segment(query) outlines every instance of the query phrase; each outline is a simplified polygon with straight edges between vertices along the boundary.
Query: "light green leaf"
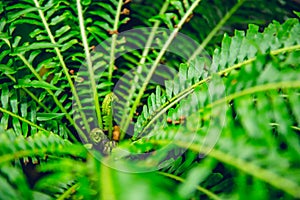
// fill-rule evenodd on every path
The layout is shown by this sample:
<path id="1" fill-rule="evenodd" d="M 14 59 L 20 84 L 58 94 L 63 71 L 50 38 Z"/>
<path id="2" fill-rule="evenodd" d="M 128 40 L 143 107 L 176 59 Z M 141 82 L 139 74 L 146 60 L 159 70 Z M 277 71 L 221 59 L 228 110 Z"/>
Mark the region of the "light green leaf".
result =
<path id="1" fill-rule="evenodd" d="M 60 47 L 61 45 L 50 43 L 44 42 L 40 42 L 42 43 L 34 43 L 29 45 L 28 43 L 23 46 L 16 49 L 15 50 L 15 51 L 14 55 L 19 53 L 23 53 L 30 50 L 45 49 L 51 49 L 56 47 Z"/>
<path id="2" fill-rule="evenodd" d="M 66 115 L 65 113 L 37 113 L 37 120 L 40 121 L 46 121 L 55 119 L 60 118 Z"/>
<path id="3" fill-rule="evenodd" d="M 5 74 L 14 74 L 17 72 L 15 70 L 10 67 L 6 66 L 8 65 L 0 64 L 0 71 Z"/>
<path id="4" fill-rule="evenodd" d="M 46 89 L 56 90 L 60 90 L 60 88 L 58 88 L 55 86 L 48 83 L 44 81 L 32 80 L 34 81 L 25 80 L 27 81 L 22 80 L 24 81 L 20 81 L 19 84 L 14 86 L 15 88 L 26 87 L 30 87 Z"/>

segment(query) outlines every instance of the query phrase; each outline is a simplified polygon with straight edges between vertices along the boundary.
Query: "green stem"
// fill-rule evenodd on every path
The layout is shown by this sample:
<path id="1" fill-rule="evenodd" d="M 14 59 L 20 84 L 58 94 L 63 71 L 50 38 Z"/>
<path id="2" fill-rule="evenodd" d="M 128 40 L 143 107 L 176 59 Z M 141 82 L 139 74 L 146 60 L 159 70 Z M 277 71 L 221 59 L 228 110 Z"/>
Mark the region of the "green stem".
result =
<path id="1" fill-rule="evenodd" d="M 200 112 L 203 112 L 205 108 L 211 108 L 215 106 L 232 100 L 240 97 L 260 92 L 264 92 L 266 91 L 273 90 L 281 88 L 281 89 L 286 88 L 300 88 L 300 81 L 283 81 L 285 82 L 268 83 L 264 85 L 260 85 L 245 89 L 236 93 L 225 96 L 225 98 L 223 98 L 209 104 L 204 108 L 200 109 Z"/>
<path id="2" fill-rule="evenodd" d="M 36 103 L 37 101 L 37 104 L 41 106 L 45 111 L 49 113 L 51 112 L 49 108 L 43 103 L 41 102 L 40 101 L 33 93 L 26 88 L 25 87 L 21 87 Z"/>
<path id="3" fill-rule="evenodd" d="M 100 189 L 99 191 L 101 196 L 100 199 L 103 200 L 107 200 L 107 199 L 111 200 L 115 200 L 117 199 L 115 195 L 113 183 L 112 174 L 112 169 L 105 165 L 106 164 L 101 163 L 100 172 L 101 175 L 100 180 Z"/>
<path id="4" fill-rule="evenodd" d="M 73 185 L 69 188 L 56 199 L 59 200 L 63 200 L 71 197 L 69 196 L 74 193 L 79 187 L 79 184 L 77 183 Z"/>
<path id="5" fill-rule="evenodd" d="M 300 131 L 300 127 L 294 126 L 290 126 L 290 128 L 296 130 L 296 131 Z M 277 123 L 269 123 L 269 125 L 274 127 L 275 125 L 277 127 L 281 125 Z"/>
<path id="6" fill-rule="evenodd" d="M 205 188 L 202 187 L 198 185 L 197 184 L 196 189 L 199 191 L 207 195 L 210 199 L 220 200 L 222 199 L 217 196 L 217 195 L 210 191 Z M 183 183 L 184 182 L 186 181 L 182 178 L 173 174 L 171 174 L 159 171 L 158 173 L 164 176 L 171 178 L 175 180 Z"/>
<path id="7" fill-rule="evenodd" d="M 49 113 L 51 112 L 49 108 L 46 105 L 39 101 L 38 97 L 37 97 L 30 91 L 26 88 L 22 86 L 21 88 L 35 101 L 36 101 L 36 103 L 42 107 L 45 111 Z M 15 78 L 12 76 L 8 74 L 5 75 L 15 83 L 17 83 Z"/>
<path id="8" fill-rule="evenodd" d="M 108 131 L 108 138 L 112 140 L 113 136 L 113 118 L 112 107 L 109 111 L 109 115 L 107 117 L 109 118 L 107 119 L 109 124 Z"/>
<path id="9" fill-rule="evenodd" d="M 195 88 L 211 80 L 212 76 L 210 76 L 198 82 L 176 95 L 167 102 L 160 107 L 146 120 L 145 125 L 143 129 L 139 135 L 143 135 L 144 132 L 162 115 L 170 108 L 180 101 L 180 100 L 186 98 L 189 94 L 193 93 Z M 240 68 L 255 61 L 256 57 L 249 59 L 240 63 L 234 65 L 219 72 L 217 74 L 221 76 L 228 73 L 232 71 Z M 295 46 L 287 47 L 276 50 L 270 52 L 271 55 L 276 55 L 282 53 L 300 49 L 300 45 L 293 45 Z"/>
<path id="10" fill-rule="evenodd" d="M 223 152 L 220 150 L 207 148 L 199 144 L 193 144 L 187 143 L 180 141 L 173 141 L 173 143 L 181 147 L 186 148 L 199 153 L 207 153 L 209 150 L 209 154 L 207 156 L 214 158 L 221 162 L 232 166 L 244 172 L 245 173 L 255 177 L 279 189 L 284 191 L 289 194 L 297 198 L 300 198 L 300 186 L 296 183 L 282 176 L 276 174 L 269 170 L 264 169 L 259 166 L 255 165 L 254 163 L 248 162 L 242 159 L 234 157 L 225 152 Z M 153 143 L 161 145 L 169 144 L 171 142 L 168 140 L 158 140 L 153 142 Z"/>
<path id="11" fill-rule="evenodd" d="M 110 58 L 108 80 L 110 82 L 112 82 L 112 76 L 114 68 L 115 62 L 115 51 L 117 39 L 117 33 L 115 33 L 118 29 L 119 22 L 121 11 L 122 6 L 123 4 L 123 0 L 119 0 L 117 10 L 115 17 L 115 19 L 113 29 L 113 33 L 111 43 L 110 54 Z"/>
<path id="12" fill-rule="evenodd" d="M 201 0 L 195 0 L 191 6 L 187 11 L 171 34 L 159 53 L 157 57 L 149 71 L 147 76 L 138 94 L 130 111 L 129 115 L 126 119 L 124 126 L 121 126 L 121 129 L 125 131 L 121 133 L 121 139 L 124 138 L 125 135 L 124 135 L 135 112 L 147 86 L 159 63 L 161 59 L 165 53 L 167 49 L 185 22 L 192 12 L 197 6 Z"/>
<path id="13" fill-rule="evenodd" d="M 295 126 L 291 126 L 291 128 L 295 130 L 300 131 L 300 127 Z"/>
<path id="14" fill-rule="evenodd" d="M 245 1 L 246 0 L 240 0 L 235 6 L 231 8 L 229 12 L 226 13 L 226 14 L 219 22 L 209 34 L 200 45 L 194 52 L 190 58 L 189 58 L 188 62 L 189 62 L 197 57 L 196 56 L 200 54 L 211 40 L 222 27 L 226 22 L 238 9 Z"/>
<path id="15" fill-rule="evenodd" d="M 78 107 L 79 112 L 82 118 L 83 123 L 88 133 L 89 131 L 90 133 L 90 128 L 82 107 L 80 100 L 75 87 L 73 83 L 67 67 L 64 61 L 64 59 L 59 49 L 59 48 L 56 47 L 54 48 L 61 65 L 66 76 L 66 77 L 71 89 L 71 91 L 75 99 L 76 103 Z M 33 0 L 35 4 L 36 7 L 40 9 L 38 11 L 44 25 L 50 39 L 51 43 L 56 45 L 57 44 L 53 35 L 50 29 L 43 12 L 39 4 L 38 0 Z M 77 125 L 77 128 L 75 129 L 79 130 L 80 134 L 83 136 L 82 133 L 83 133 L 80 128 L 79 129 Z M 86 136 L 85 136 L 82 138 L 86 138 Z"/>
<path id="16" fill-rule="evenodd" d="M 77 9 L 78 13 L 79 23 L 81 34 L 82 39 L 86 57 L 88 68 L 89 76 L 91 84 L 92 90 L 93 101 L 95 106 L 96 115 L 97 115 L 98 124 L 100 129 L 103 129 L 102 117 L 101 110 L 99 102 L 98 94 L 94 74 L 93 66 L 91 56 L 89 50 L 89 48 L 86 34 L 85 29 L 84 21 L 83 17 L 82 8 L 80 0 L 77 0 Z"/>
<path id="17" fill-rule="evenodd" d="M 46 105 L 39 100 L 38 97 L 37 97 L 30 91 L 26 88 L 25 87 L 21 87 L 35 102 L 36 100 L 36 103 L 42 107 L 47 113 L 51 113 L 51 110 L 47 107 L 46 106 Z M 77 142 L 77 139 L 76 138 L 69 129 L 65 130 L 67 131 L 70 138 L 75 142 Z M 15 78 L 8 74 L 7 73 L 7 77 L 11 79 L 12 81 L 16 83 L 16 82 Z"/>
<path id="18" fill-rule="evenodd" d="M 45 89 L 52 97 L 57 106 L 59 107 L 62 112 L 66 114 L 66 117 L 71 124 L 77 129 L 81 137 L 86 141 L 87 141 L 86 135 L 85 135 L 77 125 L 69 113 L 64 107 L 61 103 L 57 98 L 55 94 L 49 89 L 45 88 Z M 44 81 L 36 71 L 33 67 L 22 54 L 17 54 L 17 55 L 24 63 L 36 77 L 39 81 Z"/>
<path id="19" fill-rule="evenodd" d="M 161 22 L 160 20 L 157 20 L 154 24 L 151 30 L 150 34 L 148 38 L 145 46 L 138 66 L 135 75 L 133 84 L 131 84 L 131 88 L 130 88 L 127 100 L 125 105 L 124 108 L 128 108 L 130 107 L 130 103 L 132 100 L 134 93 L 136 90 L 136 86 L 138 85 L 139 75 L 140 74 L 142 73 L 142 69 L 146 61 L 146 59 L 150 50 L 150 47 L 153 42 L 157 30 Z M 162 7 L 162 8 L 159 13 L 159 15 L 161 15 L 165 13 L 168 7 L 169 3 L 169 1 L 165 1 L 165 2 Z M 125 111 L 122 117 L 121 123 L 120 123 L 122 128 L 123 127 L 126 119 L 128 118 L 128 115 L 127 110 Z"/>
<path id="20" fill-rule="evenodd" d="M 45 154 L 47 151 L 47 149 L 45 148 L 43 149 L 27 150 L 23 150 L 15 152 L 16 153 L 7 154 L 0 156 L 0 163 L 3 163 L 8 162 L 12 160 L 19 159 L 19 158 L 32 156 L 45 155 Z"/>
<path id="21" fill-rule="evenodd" d="M 20 116 L 5 109 L 1 107 L 0 106 L 0 111 L 9 115 L 20 120 L 21 121 L 28 124 L 29 125 L 38 129 L 39 130 L 46 132 L 47 134 L 51 134 L 51 132 L 43 128 L 28 120 L 22 117 L 20 117 Z"/>
<path id="22" fill-rule="evenodd" d="M 36 148 L 29 150 L 22 150 L 14 152 L 9 154 L 1 155 L 0 158 L 0 164 L 11 161 L 17 159 L 25 157 L 43 156 L 46 154 L 67 154 L 69 155 L 70 153 L 68 149 L 65 150 L 64 148 L 52 148 L 51 146 L 51 149 L 47 148 Z M 79 156 L 77 155 L 72 155 L 75 156 Z"/>
<path id="23" fill-rule="evenodd" d="M 151 45 L 155 37 L 156 32 L 161 22 L 160 20 L 157 20 L 154 24 L 145 46 L 144 50 L 143 51 L 142 56 L 140 60 L 139 65 L 137 68 L 137 73 L 141 73 L 142 68 L 145 63 L 147 56 L 150 50 Z M 159 13 L 159 15 L 161 15 L 165 13 L 168 7 L 169 3 L 169 1 L 165 1 L 165 2 L 162 7 Z M 137 77 L 138 79 L 138 76 Z"/>
<path id="24" fill-rule="evenodd" d="M 211 103 L 207 105 L 203 108 L 199 110 L 198 109 L 199 114 L 205 111 L 206 109 L 211 108 L 218 105 L 223 103 L 232 101 L 234 99 L 244 96 L 260 92 L 263 92 L 271 90 L 275 90 L 281 88 L 281 89 L 285 88 L 300 88 L 300 81 L 286 81 L 284 82 L 270 83 L 263 85 L 255 86 L 229 95 L 224 98 L 218 100 Z M 147 124 L 147 127 L 143 129 L 143 130 L 140 135 L 142 135 L 145 130 L 149 127 L 149 124 Z M 290 127 L 296 130 L 300 129 L 300 128 L 299 128 L 295 126 Z M 153 123 L 154 121 L 152 120 L 151 122 Z M 273 125 L 275 124 L 270 124 Z"/>

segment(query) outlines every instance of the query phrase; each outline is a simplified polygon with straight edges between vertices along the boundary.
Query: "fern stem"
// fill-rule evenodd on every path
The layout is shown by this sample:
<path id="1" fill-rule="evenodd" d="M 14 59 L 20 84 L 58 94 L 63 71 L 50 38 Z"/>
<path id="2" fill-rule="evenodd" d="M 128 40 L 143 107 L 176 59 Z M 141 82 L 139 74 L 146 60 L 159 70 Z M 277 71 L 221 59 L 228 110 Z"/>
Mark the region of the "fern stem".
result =
<path id="1" fill-rule="evenodd" d="M 222 199 L 217 196 L 217 195 L 210 191 L 205 188 L 198 185 L 197 184 L 196 189 L 199 191 L 207 195 L 210 199 L 220 200 Z M 160 174 L 167 177 L 171 178 L 175 180 L 183 183 L 184 182 L 186 181 L 182 178 L 173 174 L 171 174 L 159 171 L 158 174 Z"/>
<path id="2" fill-rule="evenodd" d="M 113 136 L 113 115 L 112 110 L 110 110 L 108 116 L 107 115 L 108 119 L 107 119 L 109 124 L 108 125 L 108 138 L 112 140 Z"/>
<path id="3" fill-rule="evenodd" d="M 64 154 L 76 156 L 80 158 L 82 157 L 78 155 L 79 152 L 70 153 L 70 149 L 64 149 L 61 145 L 59 148 L 55 147 L 57 148 L 53 147 L 50 143 L 50 145 L 47 149 L 47 147 L 39 148 L 37 147 L 33 149 L 27 150 L 20 150 L 9 154 L 5 154 L 0 156 L 0 164 L 4 163 L 17 159 L 27 157 L 41 156 L 45 156 L 47 154 L 51 154 L 49 153 L 56 154 L 60 154 L 60 155 Z M 80 146 L 75 146 L 78 147 Z"/>
<path id="4" fill-rule="evenodd" d="M 202 110 L 203 112 L 205 108 L 211 108 L 222 103 L 244 96 L 260 92 L 263 92 L 271 90 L 287 88 L 300 88 L 300 81 L 283 81 L 285 82 L 268 83 L 264 85 L 260 85 L 245 89 L 236 93 L 225 96 L 225 98 L 220 99 L 214 102 L 209 104 L 204 108 L 200 109 L 200 113 Z"/>
<path id="5" fill-rule="evenodd" d="M 21 87 L 36 103 L 37 101 L 37 104 L 41 106 L 45 111 L 49 113 L 51 112 L 50 110 L 44 103 L 40 102 L 41 101 L 37 98 L 39 97 L 37 97 L 30 91 L 26 88 L 25 87 Z"/>
<path id="6" fill-rule="evenodd" d="M 48 113 L 51 113 L 51 110 L 43 103 L 30 91 L 26 88 L 22 86 L 21 88 L 39 105 Z M 69 129 L 66 129 L 67 132 L 71 139 L 75 142 L 77 142 L 77 140 L 74 135 L 73 135 Z M 17 83 L 15 79 L 15 78 L 8 74 L 7 73 L 7 77 L 10 78 L 13 82 Z"/>
<path id="7" fill-rule="evenodd" d="M 24 63 L 35 76 L 38 80 L 44 82 L 44 81 L 39 74 L 34 68 L 27 60 L 22 54 L 17 54 L 17 55 Z"/>
<path id="8" fill-rule="evenodd" d="M 82 112 L 83 109 L 79 98 L 75 87 L 69 74 L 68 69 L 64 61 L 64 59 L 59 49 L 59 48 L 56 47 L 54 48 L 61 65 L 66 76 L 66 77 L 71 89 L 71 91 L 74 97 L 78 107 L 80 115 L 81 115 L 82 119 L 82 120 L 87 131 L 88 132 L 90 132 L 90 127 L 89 127 L 87 119 L 83 111 Z M 44 25 L 51 42 L 51 43 L 56 45 L 57 44 L 53 35 L 50 29 L 43 12 L 39 4 L 38 0 L 33 0 L 35 4 L 36 7 L 40 9 L 38 11 Z M 79 130 L 80 134 L 83 138 L 87 138 L 86 137 L 79 127 L 77 125 L 77 128 L 75 129 Z"/>
<path id="9" fill-rule="evenodd" d="M 195 88 L 211 80 L 212 76 L 210 76 L 198 82 L 186 89 L 181 92 L 172 98 L 167 102 L 160 107 L 148 118 L 148 122 L 144 127 L 140 134 L 138 135 L 142 135 L 154 122 L 157 119 L 169 109 L 181 100 L 188 96 L 189 94 L 193 93 Z M 240 68 L 255 61 L 256 57 L 249 59 L 242 62 L 234 65 L 219 72 L 218 73 L 219 76 L 229 73 L 229 72 Z M 287 47 L 276 50 L 270 52 L 271 55 L 277 55 L 281 53 L 287 52 L 300 49 L 300 45 L 295 45 L 293 46 Z"/>
<path id="10" fill-rule="evenodd" d="M 100 173 L 100 188 L 99 193 L 100 191 L 100 199 L 103 200 L 109 199 L 110 200 L 115 200 L 117 199 L 115 195 L 113 183 L 112 170 L 111 168 L 102 163 L 101 162 Z"/>
<path id="11" fill-rule="evenodd" d="M 229 10 L 226 14 L 219 22 L 209 34 L 203 41 L 198 48 L 197 48 L 189 59 L 188 62 L 189 62 L 194 59 L 195 59 L 197 55 L 201 54 L 201 53 L 207 45 L 216 34 L 222 27 L 226 22 L 239 8 L 245 1 L 246 0 L 240 0 L 236 5 Z"/>
<path id="12" fill-rule="evenodd" d="M 145 63 L 147 56 L 150 50 L 150 47 L 153 41 L 157 30 L 161 22 L 160 20 L 157 20 L 154 24 L 151 30 L 150 34 L 148 38 L 140 60 L 139 65 L 137 68 L 137 73 L 141 73 L 142 68 Z M 162 7 L 159 13 L 159 15 L 161 15 L 165 13 L 168 7 L 169 3 L 169 1 L 165 1 L 165 2 Z M 137 77 L 138 79 L 138 76 Z"/>
<path id="13" fill-rule="evenodd" d="M 80 0 L 77 0 L 77 9 L 78 13 L 79 23 L 81 34 L 82 39 L 86 57 L 88 68 L 89 76 L 91 84 L 92 90 L 92 94 L 95 107 L 95 111 L 97 116 L 98 124 L 100 129 L 103 129 L 103 125 L 102 120 L 101 110 L 99 102 L 98 94 L 94 74 L 93 66 L 91 56 L 89 50 L 87 38 L 85 30 L 84 20 L 83 17 L 82 8 Z"/>
<path id="14" fill-rule="evenodd" d="M 39 105 L 47 112 L 49 113 L 51 112 L 49 108 L 43 103 L 39 101 L 38 97 L 37 97 L 30 91 L 26 88 L 22 86 L 21 88 Z M 12 76 L 8 74 L 5 75 L 14 82 L 17 83 L 15 78 Z"/>
<path id="15" fill-rule="evenodd" d="M 282 176 L 276 174 L 269 170 L 264 169 L 254 164 L 255 163 L 248 162 L 242 159 L 232 156 L 225 152 L 223 152 L 220 150 L 207 148 L 199 144 L 193 144 L 187 143 L 180 141 L 173 141 L 173 143 L 181 147 L 186 148 L 199 153 L 205 153 L 210 152 L 206 155 L 214 158 L 221 162 L 232 166 L 238 169 L 267 183 L 297 198 L 300 198 L 300 186 L 296 183 Z M 161 145 L 169 144 L 171 142 L 168 140 L 157 140 L 152 142 Z"/>
<path id="16" fill-rule="evenodd" d="M 129 108 L 135 91 L 136 91 L 136 87 L 139 79 L 139 74 L 143 73 L 142 72 L 142 68 L 145 63 L 147 56 L 150 50 L 150 47 L 153 42 L 155 35 L 156 32 L 161 22 L 160 20 L 157 20 L 154 24 L 152 28 L 149 36 L 147 40 L 146 44 L 142 53 L 142 56 L 137 67 L 136 73 L 135 75 L 133 84 L 131 84 L 131 89 L 130 87 L 129 93 L 127 99 L 126 106 L 125 104 L 124 108 Z M 169 3 L 169 1 L 165 1 L 159 13 L 159 15 L 161 15 L 165 13 L 168 7 Z M 125 111 L 122 117 L 121 123 L 121 127 L 123 127 L 123 123 L 124 124 L 127 117 L 128 117 L 127 112 L 127 110 Z"/>
<path id="17" fill-rule="evenodd" d="M 291 126 L 291 128 L 295 130 L 300 131 L 300 127 L 295 126 Z"/>
<path id="18" fill-rule="evenodd" d="M 260 92 L 264 92 L 266 91 L 273 90 L 281 88 L 281 89 L 286 88 L 300 88 L 300 81 L 287 81 L 283 82 L 269 83 L 268 84 L 256 86 L 237 92 L 236 93 L 225 96 L 225 98 L 220 99 L 207 105 L 203 108 L 197 111 L 200 113 L 207 109 L 232 100 L 243 96 L 252 94 Z M 169 107 L 168 105 L 167 109 L 165 107 L 163 112 L 160 112 L 155 115 L 152 119 L 145 127 L 140 134 L 141 135 L 142 135 L 158 117 L 156 115 L 160 116 L 160 114 L 165 112 Z M 293 126 L 291 128 L 296 130 L 300 129 L 300 128 Z"/>
<path id="19" fill-rule="evenodd" d="M 293 129 L 297 131 L 300 131 L 300 127 L 295 126 L 291 126 L 291 129 Z M 269 123 L 270 126 L 277 127 L 281 125 L 277 123 Z"/>
<path id="20" fill-rule="evenodd" d="M 28 124 L 29 125 L 38 129 L 39 130 L 46 132 L 47 134 L 51 134 L 51 132 L 43 128 L 28 120 L 22 117 L 20 117 L 20 116 L 5 109 L 1 107 L 0 106 L 0 111 L 9 115 L 20 120 L 21 121 Z"/>
<path id="21" fill-rule="evenodd" d="M 114 68 L 115 62 L 115 51 L 117 39 L 117 33 L 113 33 L 111 42 L 110 55 L 109 68 L 108 81 L 111 82 L 112 82 L 112 76 Z M 122 6 L 123 4 L 123 0 L 119 0 L 116 13 L 115 18 L 113 29 L 113 32 L 116 32 L 118 29 L 119 22 L 121 11 Z"/>
<path id="22" fill-rule="evenodd" d="M 122 130 L 124 130 L 121 135 L 121 139 L 124 138 L 125 134 L 125 133 L 134 114 L 142 97 L 147 86 L 151 78 L 154 73 L 157 66 L 158 66 L 159 62 L 165 53 L 167 49 L 173 40 L 176 36 L 179 31 L 182 27 L 185 22 L 192 12 L 197 6 L 201 0 L 197 0 L 193 2 L 193 3 L 182 18 L 175 29 L 173 31 L 164 45 L 158 55 L 150 69 L 146 78 L 143 84 L 141 89 L 140 89 L 135 101 L 130 111 L 129 115 L 126 119 L 124 126 L 121 126 Z"/>
<path id="23" fill-rule="evenodd" d="M 57 98 L 55 94 L 49 89 L 45 88 L 46 91 L 51 95 L 53 99 L 56 104 L 65 115 L 66 113 L 66 117 L 71 124 L 77 129 L 81 137 L 87 142 L 87 138 L 86 136 L 77 125 L 69 113 L 64 107 L 61 103 Z M 36 71 L 33 67 L 22 54 L 17 54 L 17 55 L 24 63 L 36 77 L 39 81 L 44 81 Z"/>
<path id="24" fill-rule="evenodd" d="M 71 197 L 69 196 L 74 193 L 79 187 L 80 185 L 77 183 L 73 185 L 69 188 L 56 199 L 59 200 L 63 200 Z"/>
<path id="25" fill-rule="evenodd" d="M 47 149 L 45 148 L 43 149 L 27 150 L 23 150 L 15 152 L 16 153 L 7 154 L 0 156 L 0 163 L 3 163 L 8 162 L 12 160 L 17 159 L 24 157 L 32 156 L 45 155 L 45 154 L 47 151 Z"/>

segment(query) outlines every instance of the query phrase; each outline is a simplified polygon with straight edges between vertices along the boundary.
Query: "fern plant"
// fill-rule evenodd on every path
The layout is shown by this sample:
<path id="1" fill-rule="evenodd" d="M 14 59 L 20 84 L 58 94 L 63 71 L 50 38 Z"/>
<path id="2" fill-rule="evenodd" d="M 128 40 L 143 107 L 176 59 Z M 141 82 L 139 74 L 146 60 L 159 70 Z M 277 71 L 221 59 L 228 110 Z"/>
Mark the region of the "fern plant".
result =
<path id="1" fill-rule="evenodd" d="M 299 65 L 300 40 L 299 5 L 298 1 L 244 1 L 199 0 L 137 1 L 50 0 L 31 0 L 3 1 L 0 6 L 0 70 L 0 121 L 0 199 L 212 199 L 289 199 L 300 198 L 299 153 L 299 126 L 300 122 L 299 103 L 300 74 Z"/>

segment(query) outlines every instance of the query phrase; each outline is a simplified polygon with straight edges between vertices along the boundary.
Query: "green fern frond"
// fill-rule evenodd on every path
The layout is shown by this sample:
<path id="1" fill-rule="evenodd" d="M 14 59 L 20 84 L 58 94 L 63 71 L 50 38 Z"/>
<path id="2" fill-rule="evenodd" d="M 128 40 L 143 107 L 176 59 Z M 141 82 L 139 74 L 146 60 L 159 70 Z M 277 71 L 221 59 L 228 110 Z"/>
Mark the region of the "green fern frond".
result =
<path id="1" fill-rule="evenodd" d="M 299 128 L 299 116 L 295 106 L 299 100 L 299 73 L 297 60 L 299 46 L 299 38 L 292 36 L 300 33 L 298 20 L 292 19 L 281 25 L 276 22 L 265 29 L 264 33 L 259 33 L 257 27 L 251 26 L 244 38 L 240 40 L 240 45 L 250 44 L 250 48 L 241 47 L 245 51 L 239 52 L 237 45 L 238 38 L 244 35 L 240 32 L 232 38 L 225 36 L 221 50 L 216 50 L 211 64 L 207 66 L 204 60 L 198 61 L 197 65 L 182 65 L 177 79 L 172 82 L 166 84 L 166 93 L 161 95 L 160 89 L 148 98 L 148 106 L 144 106 L 143 111 L 136 124 L 136 134 L 142 136 L 147 133 L 146 137 L 137 143 L 146 143 L 150 141 L 151 145 L 159 144 L 163 145 L 168 144 L 171 140 L 183 148 L 187 148 L 213 158 L 227 165 L 231 165 L 235 168 L 291 195 L 297 198 L 299 187 L 299 177 L 291 176 L 287 171 L 297 171 L 294 164 L 300 152 L 299 139 L 297 132 Z M 226 95 L 216 96 L 212 95 L 204 83 L 214 82 L 214 73 L 218 73 L 226 90 Z M 170 172 L 189 162 L 178 159 L 169 166 Z M 225 118 L 226 124 L 222 124 L 222 115 L 217 115 L 212 111 L 220 109 L 226 103 Z M 172 121 L 178 120 L 183 113 L 186 119 L 181 125 L 168 124 L 168 118 Z M 211 131 L 219 132 L 220 136 L 215 135 L 215 144 L 209 140 Z M 280 161 L 281 165 L 274 165 L 274 159 Z M 202 70 L 194 69 L 202 65 Z M 205 66 L 208 70 L 205 74 L 203 69 Z M 147 121 L 153 115 L 151 123 Z M 177 104 L 172 104 L 173 97 Z M 162 115 L 167 112 L 167 117 Z M 218 152 L 216 158 L 214 152 Z M 238 151 L 243 148 L 243 152 Z M 244 168 L 240 166 L 248 166 Z"/>
<path id="2" fill-rule="evenodd" d="M 1 172 L 0 179 L 3 180 L 3 186 L 0 190 L 0 198 L 4 197 L 13 199 L 15 197 L 19 198 L 20 196 L 25 199 L 32 198 L 37 199 L 42 196 L 46 197 L 46 194 L 40 194 L 36 191 L 30 190 L 18 159 L 28 159 L 28 157 L 39 157 L 43 160 L 48 156 L 74 156 L 84 158 L 86 157 L 86 152 L 85 148 L 80 145 L 75 145 L 57 135 L 51 134 L 47 136 L 43 133 L 39 132 L 32 136 L 26 138 L 21 135 L 17 136 L 11 129 L 5 131 L 1 125 L 0 130 L 1 134 L 0 135 L 1 140 L 0 143 L 1 148 L 0 153 L 0 170 Z M 18 190 L 14 190 L 13 187 L 17 187 Z"/>
<path id="3" fill-rule="evenodd" d="M 148 109 L 145 107 L 148 111 L 148 117 L 144 119 L 142 115 L 138 121 L 136 127 L 146 127 L 150 120 L 151 114 L 157 118 L 169 108 L 170 108 L 182 99 L 195 91 L 193 90 L 211 79 L 211 74 L 216 73 L 220 75 L 225 75 L 230 77 L 229 73 L 249 63 L 255 62 L 256 60 L 255 54 L 262 53 L 267 53 L 268 50 L 274 56 L 284 52 L 296 50 L 299 48 L 299 42 L 297 37 L 293 37 L 293 35 L 299 33 L 299 25 L 298 20 L 294 19 L 292 20 L 288 20 L 285 24 L 281 25 L 277 23 L 271 25 L 262 33 L 258 33 L 258 27 L 251 26 L 247 33 L 246 37 L 242 39 L 243 33 L 241 32 L 236 32 L 236 36 L 231 39 L 227 36 L 224 37 L 222 45 L 222 50 L 216 49 L 210 67 L 206 60 L 201 58 L 197 60 L 187 68 L 186 65 L 181 65 L 178 77 L 171 81 L 166 82 L 166 96 L 168 101 L 165 103 L 165 99 L 159 98 L 156 101 L 163 105 L 157 108 L 150 105 Z M 290 28 L 290 32 L 285 32 L 285 36 L 281 35 L 280 31 L 286 30 L 286 28 Z M 246 51 L 246 45 L 250 45 Z M 273 41 L 269 39 L 274 37 Z M 228 89 L 232 87 L 229 84 Z M 280 38 L 276 38 L 278 34 Z M 267 40 L 262 38 L 270 38 Z M 180 88 L 179 86 L 185 86 Z"/>
<path id="4" fill-rule="evenodd" d="M 0 199 L 209 199 L 286 199 L 299 198 L 300 180 L 299 171 L 300 89 L 299 75 L 300 29 L 299 20 L 290 18 L 299 16 L 298 1 L 286 1 L 202 0 L 135 1 L 125 0 L 100 1 L 84 0 L 28 0 L 8 1 L 0 0 L 0 129 Z M 81 139 L 84 144 L 77 143 Z M 140 28 L 146 26 L 153 28 Z"/>
<path id="5" fill-rule="evenodd" d="M 15 134 L 11 132 L 7 133 L 2 129 L 1 140 L 1 145 L 2 149 L 1 150 L 0 163 L 6 163 L 14 160 L 20 158 L 38 156 L 44 156 L 47 154 L 52 155 L 50 154 L 57 155 L 70 155 L 83 156 L 87 153 L 83 146 L 77 145 L 73 145 L 67 140 L 62 139 L 60 136 L 54 134 L 50 134 L 47 136 L 43 133 L 37 133 L 33 136 L 28 137 L 27 139 L 20 135 L 16 137 Z M 13 148 L 11 145 L 13 142 Z"/>
<path id="6" fill-rule="evenodd" d="M 143 78 L 141 87 L 137 96 L 136 97 L 134 102 L 132 106 L 128 112 L 124 112 L 123 116 L 120 123 L 121 128 L 124 132 L 125 133 L 126 132 L 132 118 L 143 96 L 147 86 L 151 78 L 161 59 L 165 53 L 167 49 L 175 37 L 176 35 L 183 25 L 188 17 L 192 12 L 198 4 L 201 1 L 194 1 L 188 8 L 186 13 L 182 16 L 181 17 L 176 26 L 176 27 L 168 38 L 163 45 L 161 50 L 160 52 L 153 63 L 151 67 L 148 71 L 147 75 Z M 137 73 L 139 76 L 137 77 L 141 76 L 141 72 L 138 71 Z M 124 135 L 121 135 L 121 138 L 124 138 Z M 132 98 L 132 95 L 129 95 L 130 98 Z M 130 99 L 125 102 L 131 101 L 131 99 Z M 137 84 L 136 82 L 133 84 Z M 129 113 L 129 117 L 127 116 Z"/>

